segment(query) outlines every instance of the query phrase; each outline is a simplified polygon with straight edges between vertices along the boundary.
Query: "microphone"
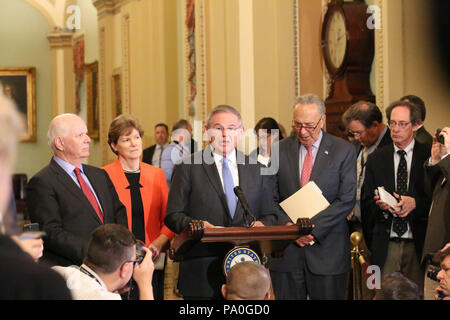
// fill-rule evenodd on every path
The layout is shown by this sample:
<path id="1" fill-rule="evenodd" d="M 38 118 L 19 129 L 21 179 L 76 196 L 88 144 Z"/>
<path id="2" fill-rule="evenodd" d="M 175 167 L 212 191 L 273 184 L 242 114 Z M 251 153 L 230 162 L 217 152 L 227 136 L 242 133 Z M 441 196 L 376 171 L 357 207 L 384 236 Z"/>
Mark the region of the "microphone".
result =
<path id="1" fill-rule="evenodd" d="M 235 186 L 233 190 L 238 199 L 241 204 L 244 211 L 244 225 L 248 228 L 250 228 L 252 224 L 256 221 L 256 219 L 252 213 L 244 194 L 242 190 L 239 186 Z M 251 220 L 251 222 L 249 222 L 249 217 Z"/>

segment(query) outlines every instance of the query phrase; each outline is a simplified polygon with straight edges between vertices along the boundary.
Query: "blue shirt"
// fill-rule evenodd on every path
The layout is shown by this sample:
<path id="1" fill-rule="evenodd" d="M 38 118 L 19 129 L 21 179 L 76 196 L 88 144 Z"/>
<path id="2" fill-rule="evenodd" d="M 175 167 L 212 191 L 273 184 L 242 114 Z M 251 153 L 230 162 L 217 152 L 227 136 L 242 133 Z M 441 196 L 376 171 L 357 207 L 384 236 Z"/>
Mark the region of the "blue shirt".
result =
<path id="1" fill-rule="evenodd" d="M 164 172 L 167 184 L 169 189 L 170 189 L 172 175 L 175 164 L 179 163 L 181 159 L 190 155 L 189 147 L 181 143 L 171 142 L 168 146 L 164 148 L 161 157 L 161 168 Z"/>
<path id="2" fill-rule="evenodd" d="M 53 156 L 53 160 L 70 176 L 77 186 L 81 189 L 81 187 L 78 181 L 78 179 L 74 171 L 76 167 L 71 164 L 68 162 L 56 156 Z M 85 174 L 83 170 L 83 166 L 81 165 L 77 167 L 80 169 L 80 173 L 82 177 L 94 195 L 100 208 L 103 213 L 103 208 L 102 208 L 99 200 L 94 189 L 91 184 L 88 178 Z"/>

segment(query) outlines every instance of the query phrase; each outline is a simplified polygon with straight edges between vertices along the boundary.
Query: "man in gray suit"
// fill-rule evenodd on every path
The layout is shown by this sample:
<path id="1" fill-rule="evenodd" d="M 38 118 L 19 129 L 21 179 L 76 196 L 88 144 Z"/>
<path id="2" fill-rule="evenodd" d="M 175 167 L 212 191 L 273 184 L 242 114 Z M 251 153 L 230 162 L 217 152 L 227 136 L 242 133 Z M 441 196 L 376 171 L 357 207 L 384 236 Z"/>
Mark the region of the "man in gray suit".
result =
<path id="1" fill-rule="evenodd" d="M 205 228 L 243 226 L 244 220 L 244 212 L 242 206 L 238 203 L 233 191 L 234 186 L 240 186 L 246 198 L 251 211 L 257 220 L 252 226 L 272 225 L 277 221 L 276 208 L 273 200 L 274 176 L 261 175 L 262 164 L 249 164 L 249 158 L 235 149 L 243 131 L 240 113 L 230 106 L 222 105 L 212 110 L 207 120 L 206 129 L 211 144 L 202 151 L 183 159 L 174 169 L 165 218 L 165 223 L 174 233 L 179 233 L 185 229 L 192 220 L 202 220 Z M 230 244 L 216 243 L 209 244 L 197 242 L 185 256 L 179 267 L 178 287 L 185 299 L 222 299 L 221 287 L 225 280 L 222 270 L 223 259 L 228 251 L 234 247 Z"/>
<path id="2" fill-rule="evenodd" d="M 282 140 L 279 145 L 279 160 L 272 156 L 272 161 L 279 161 L 279 169 L 277 175 L 277 193 L 276 202 L 281 202 L 296 192 L 309 181 L 314 181 L 330 204 L 328 208 L 318 213 L 312 220 L 315 227 L 310 235 L 300 237 L 285 250 L 285 254 L 282 258 L 272 259 L 269 265 L 276 299 L 304 299 L 308 296 L 312 299 L 344 299 L 347 274 L 350 268 L 350 254 L 349 231 L 346 218 L 355 205 L 356 185 L 356 149 L 348 142 L 326 133 L 322 129 L 326 121 L 324 101 L 315 95 L 309 94 L 300 97 L 294 104 L 293 121 L 292 125 L 297 135 Z M 281 211 L 281 222 L 291 223 L 288 216 Z"/>

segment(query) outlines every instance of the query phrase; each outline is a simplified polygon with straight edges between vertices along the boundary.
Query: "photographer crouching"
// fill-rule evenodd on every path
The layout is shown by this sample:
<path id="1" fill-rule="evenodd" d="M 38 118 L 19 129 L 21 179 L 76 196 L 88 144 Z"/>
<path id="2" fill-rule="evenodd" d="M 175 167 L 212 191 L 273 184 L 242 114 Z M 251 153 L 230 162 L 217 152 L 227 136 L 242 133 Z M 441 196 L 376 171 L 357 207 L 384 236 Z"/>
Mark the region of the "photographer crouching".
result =
<path id="1" fill-rule="evenodd" d="M 63 267 L 57 266 L 52 268 L 57 271 L 66 279 L 68 288 L 69 288 L 75 300 L 121 300 L 121 294 L 129 290 L 128 286 L 132 276 L 139 289 L 140 300 L 154 300 L 153 293 L 152 280 L 154 268 L 151 251 L 144 246 L 138 246 L 138 251 L 136 248 L 138 243 L 134 235 L 126 228 L 120 225 L 112 224 L 107 224 L 99 227 L 93 231 L 88 244 L 86 256 L 81 267 Z"/>
<path id="2" fill-rule="evenodd" d="M 439 253 L 440 259 L 440 265 L 441 269 L 438 273 L 436 277 L 439 284 L 435 290 L 435 300 L 450 300 L 450 244 L 446 244 L 448 245 Z"/>

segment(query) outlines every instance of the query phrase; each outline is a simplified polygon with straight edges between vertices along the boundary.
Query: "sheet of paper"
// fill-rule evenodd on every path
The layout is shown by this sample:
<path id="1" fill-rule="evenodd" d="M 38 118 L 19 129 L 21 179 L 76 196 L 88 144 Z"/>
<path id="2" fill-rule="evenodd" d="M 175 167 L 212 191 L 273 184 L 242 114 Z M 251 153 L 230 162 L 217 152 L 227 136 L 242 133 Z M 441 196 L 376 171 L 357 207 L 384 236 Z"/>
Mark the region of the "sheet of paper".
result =
<path id="1" fill-rule="evenodd" d="M 329 203 L 323 195 L 319 187 L 312 181 L 310 181 L 290 197 L 281 202 L 280 205 L 282 208 L 288 215 L 295 224 L 298 218 L 312 218 L 318 213 L 325 209 L 329 206 Z"/>
<path id="2" fill-rule="evenodd" d="M 398 203 L 397 199 L 383 188 L 379 187 L 377 188 L 380 198 L 380 200 L 386 203 L 394 210 L 395 207 Z"/>

